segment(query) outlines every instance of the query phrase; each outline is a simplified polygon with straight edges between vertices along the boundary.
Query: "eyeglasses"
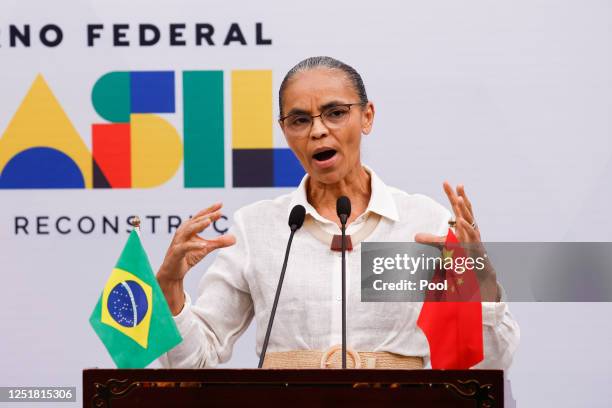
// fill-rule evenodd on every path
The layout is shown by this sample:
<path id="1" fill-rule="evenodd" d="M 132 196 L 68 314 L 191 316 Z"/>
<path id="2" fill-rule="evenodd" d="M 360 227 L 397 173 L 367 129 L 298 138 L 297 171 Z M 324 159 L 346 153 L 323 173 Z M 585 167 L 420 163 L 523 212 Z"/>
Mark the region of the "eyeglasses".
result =
<path id="1" fill-rule="evenodd" d="M 280 118 L 279 123 L 284 127 L 287 137 L 302 137 L 308 135 L 314 122 L 314 118 L 320 117 L 323 124 L 329 129 L 339 129 L 346 123 L 350 115 L 350 107 L 356 105 L 365 105 L 360 102 L 358 103 L 351 103 L 334 105 L 325 109 L 318 115 L 311 115 L 304 113 L 295 113 Z"/>

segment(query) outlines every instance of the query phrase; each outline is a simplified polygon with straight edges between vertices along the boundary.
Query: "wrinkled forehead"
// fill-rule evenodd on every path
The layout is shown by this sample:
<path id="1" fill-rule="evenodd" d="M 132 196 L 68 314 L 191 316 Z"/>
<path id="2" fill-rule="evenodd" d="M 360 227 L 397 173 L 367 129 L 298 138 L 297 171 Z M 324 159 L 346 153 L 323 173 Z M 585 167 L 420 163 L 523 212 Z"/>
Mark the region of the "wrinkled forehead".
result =
<path id="1" fill-rule="evenodd" d="M 359 100 L 357 92 L 345 73 L 339 69 L 319 68 L 309 70 L 296 73 L 289 81 L 283 93 L 283 111 L 287 112 L 291 110 L 312 111 L 334 102 L 341 103 L 351 103 Z"/>

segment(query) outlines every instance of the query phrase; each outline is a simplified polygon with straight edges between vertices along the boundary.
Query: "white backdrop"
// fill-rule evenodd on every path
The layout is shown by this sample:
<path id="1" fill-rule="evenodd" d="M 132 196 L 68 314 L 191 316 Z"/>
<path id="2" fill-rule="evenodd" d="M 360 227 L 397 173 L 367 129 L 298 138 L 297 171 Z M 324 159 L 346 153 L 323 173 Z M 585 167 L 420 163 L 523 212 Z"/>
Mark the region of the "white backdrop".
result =
<path id="1" fill-rule="evenodd" d="M 345 61 L 361 72 L 377 111 L 373 133 L 364 140 L 363 158 L 387 183 L 407 191 L 425 193 L 446 204 L 441 181 L 463 182 L 473 202 L 484 238 L 490 241 L 611 241 L 612 222 L 610 215 L 612 164 L 611 128 L 612 96 L 612 4 L 608 1 L 426 1 L 360 2 L 312 0 L 304 3 L 180 0 L 153 5 L 146 1 L 3 0 L 0 6 L 0 132 L 4 132 L 37 74 L 42 74 L 85 144 L 91 149 L 91 123 L 104 123 L 91 106 L 91 89 L 96 80 L 108 71 L 171 70 L 179 74 L 185 70 L 223 70 L 225 75 L 225 188 L 183 189 L 181 168 L 170 182 L 151 189 L 73 190 L 0 190 L 0 386 L 50 385 L 79 386 L 83 367 L 113 367 L 112 361 L 88 324 L 88 318 L 125 241 L 126 234 L 78 233 L 14 234 L 15 216 L 92 216 L 146 214 L 187 216 L 217 200 L 224 201 L 227 216 L 244 204 L 290 191 L 285 188 L 231 188 L 231 71 L 239 69 L 272 69 L 274 96 L 285 72 L 303 57 L 328 54 Z M 517 406 L 606 406 L 612 397 L 611 304 L 525 304 L 510 305 L 521 327 L 522 340 L 509 374 Z M 137 23 L 155 23 L 162 31 L 161 41 L 153 47 L 112 47 L 110 38 L 112 24 L 131 23 L 128 38 L 135 40 Z M 171 237 L 164 228 L 153 234 L 145 225 L 142 238 L 154 269 L 159 266 Z M 252 326 L 237 344 L 229 367 L 256 367 L 254 332 Z M 191 32 L 195 23 L 211 23 L 219 35 L 216 46 L 196 46 Z M 65 38 L 56 48 L 45 47 L 37 38 L 39 29 L 50 22 L 61 27 Z M 10 46 L 9 25 L 32 26 L 32 46 Z M 169 23 L 186 23 L 187 47 L 167 46 Z M 235 21 L 243 28 L 248 44 L 221 46 L 225 30 Z M 163 116 L 182 134 L 181 82 L 176 85 L 177 114 Z M 95 47 L 86 47 L 86 24 L 106 25 Z M 188 289 L 193 294 L 209 260 L 188 274 Z M 264 37 L 272 39 L 272 46 L 255 46 L 254 23 L 262 22 Z M 274 128 L 275 147 L 287 147 L 279 130 Z"/>

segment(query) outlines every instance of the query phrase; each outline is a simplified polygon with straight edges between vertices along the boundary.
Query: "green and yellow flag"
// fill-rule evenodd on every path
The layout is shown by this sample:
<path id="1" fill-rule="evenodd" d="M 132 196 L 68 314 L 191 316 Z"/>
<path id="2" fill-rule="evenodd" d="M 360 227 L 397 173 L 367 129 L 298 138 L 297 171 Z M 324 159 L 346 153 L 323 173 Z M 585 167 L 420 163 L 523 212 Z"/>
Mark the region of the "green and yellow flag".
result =
<path id="1" fill-rule="evenodd" d="M 182 341 L 164 296 L 157 282 L 137 233 L 132 231 L 117 263 L 105 285 L 103 292 L 89 320 L 94 330 L 105 345 L 116 365 L 120 368 L 143 368 Z"/>

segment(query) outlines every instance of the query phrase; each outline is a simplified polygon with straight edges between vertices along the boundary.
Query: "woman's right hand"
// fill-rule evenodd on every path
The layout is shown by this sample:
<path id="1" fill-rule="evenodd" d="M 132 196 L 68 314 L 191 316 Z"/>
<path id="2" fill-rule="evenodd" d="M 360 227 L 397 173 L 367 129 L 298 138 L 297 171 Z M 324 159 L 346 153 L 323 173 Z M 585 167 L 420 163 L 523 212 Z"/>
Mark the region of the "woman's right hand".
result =
<path id="1" fill-rule="evenodd" d="M 189 220 L 181 224 L 174 236 L 161 266 L 157 274 L 157 279 L 173 314 L 179 314 L 184 304 L 183 280 L 188 271 L 213 250 L 233 245 L 236 238 L 230 234 L 222 235 L 212 239 L 205 239 L 197 235 L 222 216 L 220 211 L 222 204 L 218 203 L 199 212 Z"/>

